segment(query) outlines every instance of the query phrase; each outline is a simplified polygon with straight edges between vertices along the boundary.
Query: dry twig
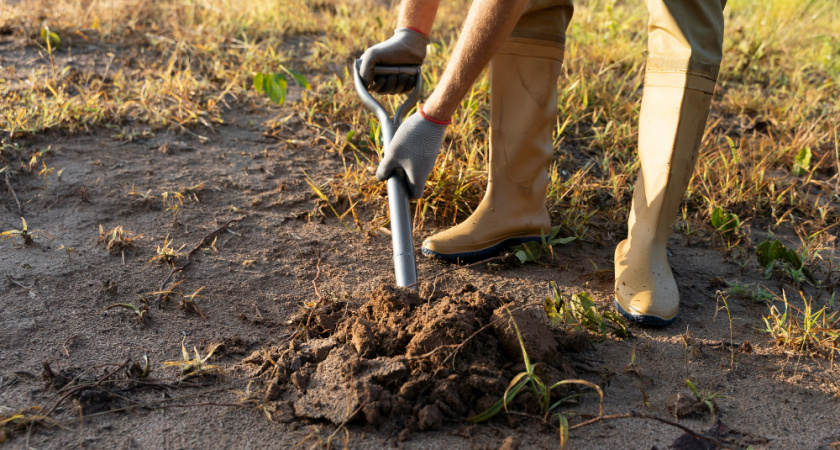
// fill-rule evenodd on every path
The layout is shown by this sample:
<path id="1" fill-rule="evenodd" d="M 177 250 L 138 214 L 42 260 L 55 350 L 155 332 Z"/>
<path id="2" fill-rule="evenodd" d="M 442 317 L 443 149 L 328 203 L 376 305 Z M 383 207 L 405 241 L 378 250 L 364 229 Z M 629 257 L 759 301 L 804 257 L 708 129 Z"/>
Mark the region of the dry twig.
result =
<path id="1" fill-rule="evenodd" d="M 315 293 L 318 298 L 317 302 L 312 308 L 307 318 L 307 321 L 305 327 L 308 333 L 310 321 L 314 313 L 318 307 L 322 302 L 323 298 L 319 291 L 316 283 L 320 276 L 321 272 L 321 260 L 319 252 L 316 252 L 317 259 L 316 268 L 316 276 L 312 281 Z"/>
<path id="2" fill-rule="evenodd" d="M 11 194 L 17 205 L 20 217 L 21 216 L 23 216 L 22 206 L 10 182 L 8 172 L 6 172 L 5 175 L 5 182 L 9 191 Z"/>

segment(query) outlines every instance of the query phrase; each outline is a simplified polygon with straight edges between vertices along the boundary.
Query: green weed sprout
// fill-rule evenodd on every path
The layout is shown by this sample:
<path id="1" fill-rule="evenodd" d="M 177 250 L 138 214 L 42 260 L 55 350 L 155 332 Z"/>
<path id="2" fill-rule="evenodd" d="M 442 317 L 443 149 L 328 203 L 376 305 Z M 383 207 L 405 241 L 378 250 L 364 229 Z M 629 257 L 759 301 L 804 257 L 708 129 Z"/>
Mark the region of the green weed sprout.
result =
<path id="1" fill-rule="evenodd" d="M 729 238 L 737 235 L 740 230 L 741 222 L 736 214 L 728 212 L 724 212 L 721 207 L 716 207 L 713 211 L 711 217 L 711 223 L 715 230 L 724 237 Z"/>
<path id="2" fill-rule="evenodd" d="M 580 379 L 568 379 L 559 381 L 549 386 L 537 374 L 540 363 L 532 364 L 526 350 L 521 333 L 510 311 L 505 309 L 511 319 L 519 341 L 525 366 L 525 370 L 514 377 L 509 384 L 502 398 L 484 412 L 467 419 L 470 423 L 479 423 L 489 420 L 503 409 L 507 411 L 508 404 L 526 387 L 530 386 L 538 406 L 543 415 L 543 420 L 547 420 L 552 416 L 558 418 L 560 425 L 561 448 L 565 448 L 565 443 L 568 439 L 568 418 L 562 413 L 556 411 L 559 407 L 573 398 L 578 397 L 580 394 L 566 396 L 552 403 L 550 394 L 553 390 L 565 385 L 576 384 L 588 387 L 596 391 L 600 397 L 600 415 L 603 415 L 603 392 L 599 386 L 591 382 Z"/>
<path id="3" fill-rule="evenodd" d="M 828 313 L 828 304 L 817 310 L 813 307 L 813 301 L 808 301 L 800 291 L 804 304 L 803 310 L 790 304 L 783 292 L 784 311 L 780 312 L 776 305 L 771 305 L 769 314 L 762 319 L 765 325 L 764 331 L 771 335 L 778 345 L 788 349 L 800 352 L 805 352 L 809 351 L 826 356 L 830 356 L 835 353 L 840 355 L 840 312 Z"/>
<path id="4" fill-rule="evenodd" d="M 723 394 L 716 393 L 706 392 L 705 391 L 702 395 L 692 381 L 686 378 L 685 382 L 695 397 L 698 402 L 704 405 L 709 408 L 710 412 L 713 417 L 715 416 L 715 405 L 714 400 L 718 398 L 727 398 L 730 397 Z"/>
<path id="5" fill-rule="evenodd" d="M 806 279 L 813 284 L 817 284 L 810 271 L 805 265 L 802 256 L 777 240 L 761 242 L 756 249 L 756 255 L 758 262 L 764 269 L 764 275 L 768 280 L 776 269 L 797 284 L 801 284 Z"/>
<path id="6" fill-rule="evenodd" d="M 551 323 L 555 325 L 563 325 L 570 326 L 574 329 L 581 331 L 585 330 L 600 335 L 601 339 L 606 339 L 607 331 L 616 336 L 625 339 L 632 337 L 624 318 L 613 311 L 607 311 L 599 312 L 591 295 L 585 291 L 566 298 L 560 293 L 555 282 L 551 281 L 549 285 L 549 295 L 544 302 L 544 309 Z"/>
<path id="7" fill-rule="evenodd" d="M 542 235 L 541 241 L 524 243 L 518 246 L 513 255 L 516 256 L 522 264 L 529 262 L 538 262 L 544 255 L 549 254 L 553 255 L 553 245 L 565 245 L 575 240 L 575 237 L 559 237 L 560 227 L 555 226 L 551 228 L 548 236 Z"/>
<path id="8" fill-rule="evenodd" d="M 26 220 L 21 216 L 22 225 L 22 229 L 13 229 L 0 233 L 0 241 L 17 237 L 20 237 L 23 241 L 24 245 L 30 245 L 34 243 L 35 236 L 45 236 L 52 240 L 54 237 L 47 232 L 39 229 L 29 231 Z"/>
<path id="9" fill-rule="evenodd" d="M 105 311 L 116 308 L 122 308 L 131 311 L 140 322 L 144 322 L 148 315 L 149 308 L 147 299 L 139 294 L 138 296 L 140 300 L 141 304 L 140 306 L 129 303 L 118 303 L 112 304 L 106 307 L 103 311 Z"/>

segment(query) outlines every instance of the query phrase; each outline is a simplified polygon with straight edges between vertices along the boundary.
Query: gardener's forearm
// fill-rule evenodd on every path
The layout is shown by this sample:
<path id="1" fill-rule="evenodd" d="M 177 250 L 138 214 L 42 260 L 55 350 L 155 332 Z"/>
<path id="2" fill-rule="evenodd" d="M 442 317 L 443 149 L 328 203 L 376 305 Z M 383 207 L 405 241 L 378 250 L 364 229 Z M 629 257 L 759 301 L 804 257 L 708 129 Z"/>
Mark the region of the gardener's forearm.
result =
<path id="1" fill-rule="evenodd" d="M 478 76 L 507 38 L 527 5 L 528 0 L 474 0 L 471 7 L 463 30 L 440 82 L 423 107 L 423 112 L 429 117 L 445 120 L 453 115 L 461 100 L 467 93 Z"/>
<path id="2" fill-rule="evenodd" d="M 404 27 L 411 28 L 428 36 L 433 25 L 439 4 L 439 0 L 405 0 L 402 4 L 400 8 L 398 23 L 398 27 Z"/>

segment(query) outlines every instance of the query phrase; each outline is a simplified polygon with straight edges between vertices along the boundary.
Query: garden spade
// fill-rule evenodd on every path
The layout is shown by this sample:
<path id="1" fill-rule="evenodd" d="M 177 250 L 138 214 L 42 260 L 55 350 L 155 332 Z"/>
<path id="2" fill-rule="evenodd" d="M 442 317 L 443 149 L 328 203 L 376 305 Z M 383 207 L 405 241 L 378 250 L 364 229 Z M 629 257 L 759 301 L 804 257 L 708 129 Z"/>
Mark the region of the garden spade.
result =
<path id="1" fill-rule="evenodd" d="M 403 174 L 398 171 L 387 180 L 388 200 L 392 239 L 394 267 L 397 286 L 402 287 L 413 285 L 417 280 L 409 205 L 408 187 Z M 406 74 L 415 76 L 416 80 L 415 86 L 403 103 L 396 110 L 393 117 L 389 117 L 388 112 L 368 91 L 359 73 L 360 60 L 356 60 L 353 72 L 356 90 L 362 102 L 369 110 L 375 114 L 380 123 L 381 138 L 385 151 L 389 148 L 390 142 L 406 114 L 417 102 L 421 93 L 422 78 L 420 74 L 420 66 L 376 66 L 373 74 L 380 75 Z"/>

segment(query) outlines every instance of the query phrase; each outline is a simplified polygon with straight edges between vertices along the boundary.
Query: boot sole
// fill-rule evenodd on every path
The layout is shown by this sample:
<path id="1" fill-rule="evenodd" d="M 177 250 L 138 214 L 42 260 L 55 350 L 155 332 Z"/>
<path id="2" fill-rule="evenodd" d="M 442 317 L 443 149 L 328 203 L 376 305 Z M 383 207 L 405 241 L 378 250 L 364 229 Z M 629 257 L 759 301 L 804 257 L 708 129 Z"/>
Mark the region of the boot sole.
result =
<path id="1" fill-rule="evenodd" d="M 424 247 L 420 248 L 423 255 L 447 262 L 456 264 L 476 262 L 489 257 L 493 256 L 502 250 L 508 247 L 530 242 L 541 242 L 543 237 L 537 236 L 532 236 L 528 237 L 522 237 L 510 238 L 492 246 L 484 249 L 472 251 L 448 254 L 437 252 Z"/>
<path id="2" fill-rule="evenodd" d="M 624 310 L 620 305 L 618 301 L 614 298 L 615 307 L 619 313 L 623 315 L 629 321 L 640 325 L 659 328 L 665 327 L 671 324 L 676 320 L 676 316 L 670 319 L 664 319 L 657 316 L 649 315 L 634 315 Z"/>

